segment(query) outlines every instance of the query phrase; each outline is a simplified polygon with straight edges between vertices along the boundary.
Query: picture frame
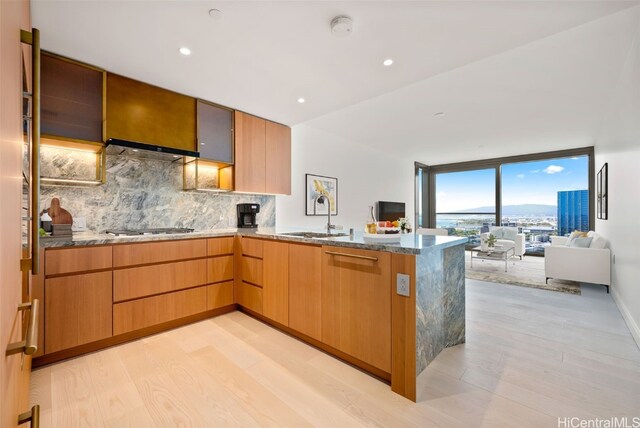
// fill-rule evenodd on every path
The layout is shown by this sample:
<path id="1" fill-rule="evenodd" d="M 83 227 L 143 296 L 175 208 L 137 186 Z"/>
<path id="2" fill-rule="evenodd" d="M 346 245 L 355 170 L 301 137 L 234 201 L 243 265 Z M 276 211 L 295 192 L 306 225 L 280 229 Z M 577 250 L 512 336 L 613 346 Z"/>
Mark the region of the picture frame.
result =
<path id="1" fill-rule="evenodd" d="M 338 182 L 337 178 L 306 173 L 305 178 L 305 214 L 308 216 L 327 216 L 329 207 L 331 205 L 331 215 L 334 216 L 338 214 Z M 329 205 L 325 202 L 318 202 L 317 199 L 322 195 L 329 197 Z"/>
<path id="2" fill-rule="evenodd" d="M 605 163 L 602 167 L 597 174 L 597 218 L 603 220 L 608 220 L 608 163 Z"/>

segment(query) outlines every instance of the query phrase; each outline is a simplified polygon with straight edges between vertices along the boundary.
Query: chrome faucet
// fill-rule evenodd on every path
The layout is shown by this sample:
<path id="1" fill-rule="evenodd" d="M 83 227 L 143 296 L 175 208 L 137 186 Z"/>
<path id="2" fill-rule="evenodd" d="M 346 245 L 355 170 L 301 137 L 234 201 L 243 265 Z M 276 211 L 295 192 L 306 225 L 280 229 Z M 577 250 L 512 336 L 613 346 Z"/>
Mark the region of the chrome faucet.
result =
<path id="1" fill-rule="evenodd" d="M 330 199 L 326 196 L 321 194 L 317 197 L 316 198 L 314 202 L 314 216 L 317 212 L 316 208 L 318 203 L 324 204 L 325 200 L 327 204 L 328 217 L 327 221 L 327 233 L 331 233 L 331 230 L 336 228 L 335 225 L 331 225 L 331 208 L 329 200 Z"/>

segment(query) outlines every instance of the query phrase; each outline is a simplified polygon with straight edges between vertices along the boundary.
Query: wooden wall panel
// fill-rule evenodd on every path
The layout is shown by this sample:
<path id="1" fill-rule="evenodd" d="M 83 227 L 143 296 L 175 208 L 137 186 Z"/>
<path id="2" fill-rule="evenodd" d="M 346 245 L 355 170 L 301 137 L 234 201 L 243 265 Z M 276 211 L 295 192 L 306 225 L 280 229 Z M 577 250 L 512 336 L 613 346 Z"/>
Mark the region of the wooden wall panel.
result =
<path id="1" fill-rule="evenodd" d="M 321 278 L 322 248 L 317 246 L 289 244 L 289 327 L 317 340 L 321 340 Z"/>
<path id="2" fill-rule="evenodd" d="M 49 353 L 110 337 L 112 333 L 112 276 L 111 272 L 94 273 L 45 279 L 45 352 Z"/>
<path id="3" fill-rule="evenodd" d="M 392 290 L 391 302 L 392 306 L 391 332 L 392 342 L 391 383 L 391 390 L 411 400 L 416 402 L 416 277 L 416 256 L 393 253 L 391 263 L 391 273 L 392 283 L 395 283 L 398 272 L 410 276 L 410 297 L 399 295 Z"/>
<path id="4" fill-rule="evenodd" d="M 234 302 L 234 286 L 233 281 L 229 281 L 207 286 L 207 310 L 210 310 L 233 304 Z"/>
<path id="5" fill-rule="evenodd" d="M 210 256 L 226 255 L 230 255 L 234 254 L 234 237 L 223 237 L 221 238 L 211 238 L 207 240 L 207 255 Z"/>
<path id="6" fill-rule="evenodd" d="M 104 269 L 108 269 L 112 267 L 112 246 L 97 246 L 95 247 L 65 248 L 59 249 L 53 249 L 49 248 L 45 250 L 45 273 L 47 276 L 51 275 L 73 273 Z"/>
<path id="7" fill-rule="evenodd" d="M 190 289 L 149 297 L 113 305 L 113 329 L 114 335 L 121 334 L 206 311 L 207 307 L 207 286 Z"/>
<path id="8" fill-rule="evenodd" d="M 207 259 L 185 261 L 117 270 L 113 271 L 114 285 L 114 302 L 126 300 L 203 285 L 207 284 Z"/>
<path id="9" fill-rule="evenodd" d="M 166 262 L 182 260 L 195 258 L 206 257 L 207 253 L 207 239 L 189 239 L 183 240 L 116 245 L 113 246 L 113 266 L 117 267 Z"/>
<path id="10" fill-rule="evenodd" d="M 232 254 L 231 256 L 224 256 L 211 258 L 207 259 L 207 282 L 212 283 L 233 280 L 234 278 L 234 258 Z"/>

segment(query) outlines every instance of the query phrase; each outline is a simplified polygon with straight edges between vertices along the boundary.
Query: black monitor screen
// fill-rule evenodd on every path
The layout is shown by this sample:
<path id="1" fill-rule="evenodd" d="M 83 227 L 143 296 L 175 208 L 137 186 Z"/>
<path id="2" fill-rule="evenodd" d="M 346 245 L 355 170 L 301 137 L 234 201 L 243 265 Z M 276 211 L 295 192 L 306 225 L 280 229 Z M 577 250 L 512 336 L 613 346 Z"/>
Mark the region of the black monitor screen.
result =
<path id="1" fill-rule="evenodd" d="M 399 219 L 405 217 L 405 203 L 401 202 L 397 202 L 379 201 L 377 205 L 378 206 L 377 219 L 380 221 L 394 221 Z"/>

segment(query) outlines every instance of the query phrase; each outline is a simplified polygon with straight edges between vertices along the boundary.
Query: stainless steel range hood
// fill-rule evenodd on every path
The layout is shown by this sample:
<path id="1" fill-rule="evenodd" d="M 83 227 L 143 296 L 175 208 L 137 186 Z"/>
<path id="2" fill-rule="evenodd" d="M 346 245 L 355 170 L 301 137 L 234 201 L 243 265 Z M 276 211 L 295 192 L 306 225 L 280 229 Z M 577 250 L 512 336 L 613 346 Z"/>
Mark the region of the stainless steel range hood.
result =
<path id="1" fill-rule="evenodd" d="M 106 142 L 106 153 L 112 155 L 125 155 L 144 158 L 168 161 L 175 161 L 185 157 L 192 158 L 199 158 L 199 152 L 146 144 L 130 141 L 110 138 Z"/>

